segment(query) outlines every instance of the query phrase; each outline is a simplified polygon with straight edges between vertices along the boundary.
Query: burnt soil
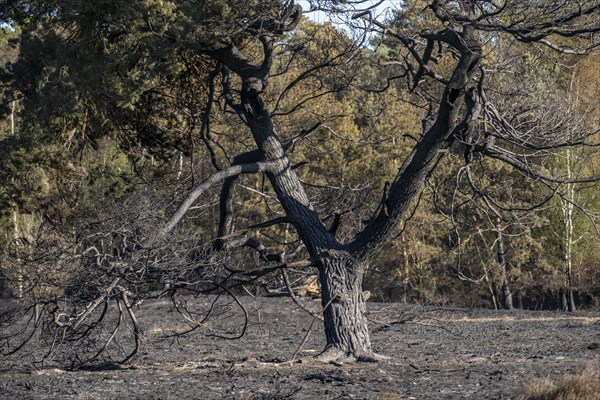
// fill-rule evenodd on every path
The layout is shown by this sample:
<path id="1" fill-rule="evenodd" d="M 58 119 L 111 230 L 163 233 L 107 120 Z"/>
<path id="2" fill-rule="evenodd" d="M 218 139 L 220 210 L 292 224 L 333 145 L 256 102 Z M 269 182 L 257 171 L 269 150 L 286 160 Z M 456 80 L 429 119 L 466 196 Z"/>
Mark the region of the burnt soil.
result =
<path id="1" fill-rule="evenodd" d="M 475 310 L 409 306 L 397 304 L 368 303 L 373 346 L 376 352 L 392 358 L 388 361 L 338 365 L 317 363 L 312 358 L 324 348 L 322 325 L 318 320 L 311 326 L 313 318 L 286 298 L 254 298 L 249 296 L 241 298 L 249 316 L 247 331 L 242 339 L 228 340 L 214 334 L 234 336 L 240 332 L 241 311 L 232 305 L 199 329 L 183 337 L 172 337 L 173 333 L 185 330 L 186 326 L 169 300 L 156 300 L 142 305 L 136 312 L 144 331 L 143 347 L 133 360 L 124 365 L 105 363 L 93 364 L 84 369 L 69 370 L 48 364 L 33 366 L 26 355 L 0 360 L 0 399 L 348 399 L 510 399 L 515 397 L 525 380 L 545 378 L 558 379 L 566 373 L 574 373 L 591 364 L 600 366 L 600 312 L 563 313 L 559 312 Z M 319 300 L 306 300 L 302 302 L 312 311 L 320 310 Z M 211 299 L 204 297 L 188 301 L 204 308 Z M 295 362 L 289 361 L 300 346 Z"/>

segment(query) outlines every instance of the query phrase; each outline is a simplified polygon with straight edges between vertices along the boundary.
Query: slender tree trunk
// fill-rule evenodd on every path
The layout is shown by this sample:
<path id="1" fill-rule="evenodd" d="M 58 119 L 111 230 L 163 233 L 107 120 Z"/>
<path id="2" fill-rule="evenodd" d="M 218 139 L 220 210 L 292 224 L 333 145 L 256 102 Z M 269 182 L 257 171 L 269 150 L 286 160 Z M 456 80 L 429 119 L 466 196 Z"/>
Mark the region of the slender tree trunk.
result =
<path id="1" fill-rule="evenodd" d="M 516 308 L 523 309 L 523 303 L 522 294 L 520 290 L 517 290 L 516 293 Z"/>
<path id="2" fill-rule="evenodd" d="M 504 309 L 509 310 L 513 308 L 512 294 L 511 294 L 507 271 L 507 267 L 505 258 L 505 254 L 503 236 L 501 230 L 497 225 L 496 229 L 497 241 L 497 259 L 500 266 L 501 271 L 502 283 L 502 304 Z"/>
<path id="3" fill-rule="evenodd" d="M 19 298 L 23 297 L 23 290 L 24 292 L 23 283 L 24 278 L 23 274 L 22 267 L 18 259 L 17 258 L 17 286 L 15 295 Z M 13 101 L 11 105 L 10 123 L 11 131 L 11 137 L 15 137 L 16 132 L 15 123 L 15 115 L 17 102 Z M 13 211 L 14 238 L 16 241 L 19 237 L 18 212 L 16 208 Z M 18 258 L 18 252 L 17 255 Z"/>
<path id="4" fill-rule="evenodd" d="M 559 290 L 559 294 L 561 310 L 566 311 L 568 311 L 568 306 L 566 290 L 563 286 Z"/>
<path id="5" fill-rule="evenodd" d="M 407 305 L 408 302 L 409 280 L 409 262 L 407 249 L 407 245 L 405 235 L 402 235 L 403 256 L 404 258 L 404 267 L 402 283 L 402 302 Z"/>
<path id="6" fill-rule="evenodd" d="M 10 123 L 11 129 L 11 136 L 14 137 L 15 135 L 15 117 L 17 101 L 13 101 L 11 105 Z"/>
<path id="7" fill-rule="evenodd" d="M 568 311 L 572 312 L 576 311 L 576 307 L 574 299 L 574 295 L 572 287 L 572 278 L 570 273 L 569 271 L 568 286 L 568 292 L 569 296 L 568 300 L 569 302 L 569 306 Z"/>
<path id="8" fill-rule="evenodd" d="M 19 258 L 18 249 L 17 251 L 17 260 L 16 283 L 17 285 L 15 294 L 17 298 L 22 298 L 24 293 L 24 289 L 23 284 L 24 278 L 21 264 Z M 14 240 L 18 240 L 20 236 L 18 221 L 18 213 L 16 209 L 13 212 L 14 236 Z M 16 243 L 17 249 L 20 243 Z"/>
<path id="9" fill-rule="evenodd" d="M 485 269 L 485 273 L 484 278 L 487 284 L 490 295 L 493 305 L 494 309 L 497 310 L 499 309 L 494 288 L 489 278 L 487 269 Z"/>
<path id="10" fill-rule="evenodd" d="M 485 256 L 480 254 L 480 256 L 483 272 L 484 270 L 484 279 L 487 285 L 490 295 L 494 309 L 497 310 L 499 309 L 499 304 L 496 287 L 493 283 L 493 279 L 490 279 L 489 274 L 491 269 L 488 264 L 489 257 L 490 257 L 488 249 L 490 247 L 487 243 L 487 241 L 481 230 L 479 230 L 478 233 L 483 243 L 486 250 Z"/>
<path id="11" fill-rule="evenodd" d="M 177 153 L 178 153 L 177 168 L 177 179 L 180 179 L 183 173 L 183 152 L 179 150 Z"/>
<path id="12" fill-rule="evenodd" d="M 573 232 L 573 213 L 574 207 L 573 203 L 565 199 L 561 199 L 561 207 L 563 214 L 564 224 L 565 228 L 564 233 L 564 262 L 563 269 L 565 282 L 561 297 L 562 303 L 562 310 L 572 312 L 576 310 L 573 293 L 572 264 Z M 567 177 L 572 179 L 572 170 L 571 168 L 572 158 L 570 149 L 567 149 L 566 159 L 567 169 Z M 575 189 L 573 184 L 567 184 L 567 195 L 568 199 L 573 199 L 575 195 Z"/>

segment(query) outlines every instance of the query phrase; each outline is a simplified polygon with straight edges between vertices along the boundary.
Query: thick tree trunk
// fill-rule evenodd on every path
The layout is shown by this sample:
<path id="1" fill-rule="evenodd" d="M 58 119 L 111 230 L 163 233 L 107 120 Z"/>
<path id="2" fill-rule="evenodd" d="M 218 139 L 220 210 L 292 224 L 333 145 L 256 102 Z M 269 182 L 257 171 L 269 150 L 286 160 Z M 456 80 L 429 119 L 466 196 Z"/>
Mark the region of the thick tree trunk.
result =
<path id="1" fill-rule="evenodd" d="M 362 282 L 366 268 L 366 264 L 355 261 L 349 254 L 342 251 L 328 251 L 323 254 L 320 261 L 320 280 L 322 288 L 322 302 L 324 310 L 324 324 L 327 343 L 325 350 L 319 358 L 324 361 L 341 361 L 372 360 L 376 358 L 372 351 L 366 315 L 366 305 L 362 287 Z"/>

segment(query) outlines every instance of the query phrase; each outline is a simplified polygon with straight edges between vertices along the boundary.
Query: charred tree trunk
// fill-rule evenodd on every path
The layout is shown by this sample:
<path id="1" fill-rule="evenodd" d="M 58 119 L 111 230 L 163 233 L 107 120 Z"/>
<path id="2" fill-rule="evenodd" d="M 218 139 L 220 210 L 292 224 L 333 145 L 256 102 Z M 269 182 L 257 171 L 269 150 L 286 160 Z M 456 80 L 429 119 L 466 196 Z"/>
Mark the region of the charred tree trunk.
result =
<path id="1" fill-rule="evenodd" d="M 366 304 L 362 289 L 362 283 L 367 264 L 356 262 L 349 254 L 342 251 L 330 251 L 324 253 L 321 258 L 319 275 L 322 289 L 322 301 L 324 312 L 325 333 L 327 342 L 325 350 L 320 356 L 322 361 L 365 360 L 376 358 L 372 351 L 366 315 Z"/>
<path id="2" fill-rule="evenodd" d="M 516 307 L 520 309 L 523 309 L 523 299 L 522 292 L 519 290 L 517 290 L 516 293 Z"/>
<path id="3" fill-rule="evenodd" d="M 326 362 L 333 361 L 342 362 L 360 360 L 373 360 L 378 357 L 372 353 L 366 314 L 366 306 L 362 288 L 362 283 L 367 264 L 357 259 L 339 243 L 316 214 L 301 184 L 291 166 L 281 142 L 264 107 L 257 80 L 248 80 L 243 98 L 246 120 L 264 160 L 268 160 L 280 164 L 273 172 L 268 172 L 267 176 L 279 200 L 286 212 L 289 222 L 293 224 L 311 256 L 318 261 L 320 282 L 321 283 L 325 333 L 327 341 L 326 347 L 319 359 Z"/>

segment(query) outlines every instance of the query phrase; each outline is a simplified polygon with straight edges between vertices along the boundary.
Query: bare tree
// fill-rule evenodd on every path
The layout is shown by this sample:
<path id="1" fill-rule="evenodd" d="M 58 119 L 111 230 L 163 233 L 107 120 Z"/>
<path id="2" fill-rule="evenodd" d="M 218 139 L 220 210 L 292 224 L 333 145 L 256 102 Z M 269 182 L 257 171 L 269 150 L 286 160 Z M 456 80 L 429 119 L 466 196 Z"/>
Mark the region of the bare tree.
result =
<path id="1" fill-rule="evenodd" d="M 374 29 L 399 43 L 405 50 L 398 61 L 413 90 L 417 91 L 423 80 L 439 88 L 437 97 L 429 96 L 431 110 L 422 135 L 402 165 L 392 183 L 385 189 L 380 208 L 364 228 L 348 241 L 340 242 L 315 211 L 287 156 L 287 149 L 275 129 L 271 114 L 262 96 L 273 60 L 273 47 L 279 32 L 292 31 L 298 22 L 300 8 L 292 3 L 284 6 L 278 17 L 246 28 L 263 46 L 262 60 L 256 63 L 231 41 L 203 52 L 224 66 L 223 88 L 230 105 L 248 127 L 256 143 L 256 157 L 272 164 L 265 172 L 286 214 L 286 221 L 294 226 L 312 261 L 319 270 L 327 345 L 320 360 L 377 359 L 371 347 L 365 314 L 365 301 L 361 287 L 370 259 L 391 236 L 399 222 L 405 217 L 428 175 L 433 171 L 446 149 L 455 143 L 463 146 L 467 171 L 479 156 L 488 156 L 505 162 L 526 176 L 538 180 L 551 188 L 553 184 L 597 181 L 597 176 L 575 178 L 551 176 L 534 167 L 540 163 L 529 162 L 541 152 L 582 144 L 591 144 L 591 134 L 588 130 L 567 138 L 559 134 L 549 135 L 542 128 L 522 132 L 496 108 L 486 94 L 486 68 L 482 65 L 484 41 L 491 40 L 493 35 L 504 35 L 517 41 L 544 46 L 553 51 L 580 54 L 595 48 L 594 33 L 600 29 L 599 5 L 594 2 L 577 2 L 561 8 L 538 2 L 524 2 L 517 5 L 509 2 L 469 1 L 450 2 L 434 1 L 428 7 L 435 17 L 431 29 L 411 31 L 372 19 L 368 11 L 355 14 L 355 19 L 363 19 L 366 29 Z M 431 64 L 446 53 L 454 63 L 445 71 L 437 71 Z M 552 40 L 559 37 L 573 38 L 576 46 L 567 48 L 556 45 Z M 494 208 L 502 207 L 473 183 L 474 190 Z M 240 80 L 233 90 L 232 74 Z M 483 123 L 487 129 L 476 129 Z"/>

